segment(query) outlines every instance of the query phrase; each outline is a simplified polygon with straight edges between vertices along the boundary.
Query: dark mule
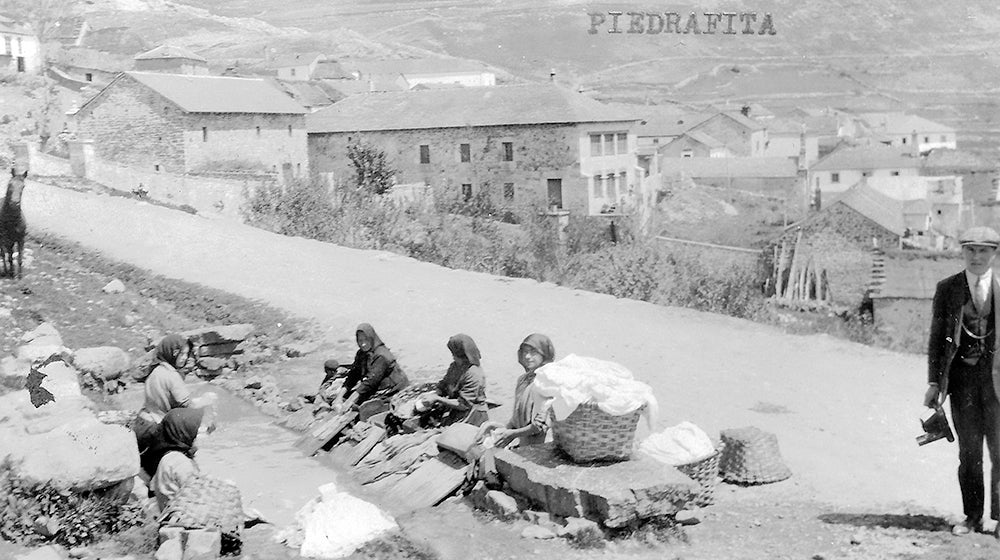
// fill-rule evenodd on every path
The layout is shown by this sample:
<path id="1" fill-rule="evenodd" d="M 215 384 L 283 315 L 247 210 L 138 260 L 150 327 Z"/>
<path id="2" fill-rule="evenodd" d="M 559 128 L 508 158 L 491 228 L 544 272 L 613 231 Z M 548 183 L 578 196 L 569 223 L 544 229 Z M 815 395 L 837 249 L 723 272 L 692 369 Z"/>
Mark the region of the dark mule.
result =
<path id="1" fill-rule="evenodd" d="M 16 276 L 21 279 L 22 273 L 22 262 L 26 229 L 26 223 L 21 208 L 21 199 L 27 173 L 19 174 L 12 168 L 11 175 L 0 212 L 0 258 L 2 262 L 3 276 L 15 276 L 13 255 L 16 245 L 17 251 L 17 269 Z"/>

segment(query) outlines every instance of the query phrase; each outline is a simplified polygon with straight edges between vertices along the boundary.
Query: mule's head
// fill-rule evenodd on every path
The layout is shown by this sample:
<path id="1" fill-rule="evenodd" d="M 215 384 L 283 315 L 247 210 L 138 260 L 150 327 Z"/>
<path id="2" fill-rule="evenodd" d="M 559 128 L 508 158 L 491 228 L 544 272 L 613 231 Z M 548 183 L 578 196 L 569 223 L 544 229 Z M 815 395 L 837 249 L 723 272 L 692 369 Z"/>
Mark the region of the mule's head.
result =
<path id="1" fill-rule="evenodd" d="M 28 172 L 18 173 L 16 169 L 12 167 L 11 172 L 11 178 L 8 183 L 5 200 L 9 203 L 20 204 L 22 194 Z"/>

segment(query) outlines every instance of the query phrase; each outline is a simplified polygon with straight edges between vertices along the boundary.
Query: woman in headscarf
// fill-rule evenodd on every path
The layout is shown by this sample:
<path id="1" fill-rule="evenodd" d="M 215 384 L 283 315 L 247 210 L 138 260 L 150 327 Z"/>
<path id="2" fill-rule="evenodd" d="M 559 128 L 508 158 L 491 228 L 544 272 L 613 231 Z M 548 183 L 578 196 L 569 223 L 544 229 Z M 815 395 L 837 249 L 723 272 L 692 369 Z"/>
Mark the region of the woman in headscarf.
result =
<path id="1" fill-rule="evenodd" d="M 505 447 L 518 438 L 520 446 L 544 443 L 548 428 L 548 407 L 550 399 L 539 394 L 534 388 L 533 382 L 538 368 L 555 360 L 555 353 L 553 344 L 547 336 L 536 333 L 528 336 L 521 344 L 518 351 L 518 361 L 526 372 L 518 378 L 515 390 L 512 416 L 505 428 L 493 432 L 497 447 Z"/>
<path id="2" fill-rule="evenodd" d="M 208 407 L 215 403 L 217 395 L 210 391 L 199 397 L 192 397 L 181 372 L 193 353 L 193 345 L 190 340 L 178 334 L 170 334 L 163 337 L 157 345 L 154 359 L 144 383 L 144 404 L 133 427 L 136 434 L 140 452 L 150 445 L 157 426 L 170 410 L 183 407 L 198 408 Z"/>
<path id="3" fill-rule="evenodd" d="M 343 387 L 346 406 L 359 405 L 373 398 L 389 397 L 397 393 L 408 385 L 408 378 L 389 349 L 383 342 L 370 324 L 362 323 L 356 328 L 356 341 L 359 348 L 353 363 L 348 372 Z"/>
<path id="4" fill-rule="evenodd" d="M 161 512 L 187 479 L 198 472 L 198 468 L 193 459 L 196 451 L 195 443 L 204 417 L 204 411 L 200 409 L 177 408 L 168 412 L 158 427 L 153 441 L 149 448 L 140 454 L 140 464 L 145 474 L 151 477 L 149 487 L 155 494 Z"/>
<path id="5" fill-rule="evenodd" d="M 451 352 L 453 360 L 444 377 L 437 385 L 436 393 L 428 395 L 422 401 L 429 409 L 428 414 L 423 415 L 422 426 L 444 426 L 457 422 L 463 422 L 479 426 L 488 419 L 485 389 L 486 382 L 484 373 L 480 365 L 481 356 L 478 348 L 472 338 L 464 334 L 457 334 L 449 339 L 447 346 Z"/>

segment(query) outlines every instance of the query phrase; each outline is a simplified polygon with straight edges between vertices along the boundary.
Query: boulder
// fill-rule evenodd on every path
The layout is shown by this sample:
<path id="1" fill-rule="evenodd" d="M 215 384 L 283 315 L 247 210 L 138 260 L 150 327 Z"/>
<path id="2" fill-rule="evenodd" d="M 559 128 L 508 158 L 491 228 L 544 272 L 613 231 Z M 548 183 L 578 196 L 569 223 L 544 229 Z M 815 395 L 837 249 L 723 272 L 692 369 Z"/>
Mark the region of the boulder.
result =
<path id="1" fill-rule="evenodd" d="M 31 343 L 46 345 L 62 346 L 63 342 L 59 333 L 52 323 L 44 322 L 33 330 L 24 333 L 21 337 L 22 344 L 33 344 Z"/>
<path id="2" fill-rule="evenodd" d="M 125 286 L 123 282 L 116 278 L 107 283 L 102 289 L 102 292 L 109 294 L 114 294 L 123 293 L 125 290 Z"/>
<path id="3" fill-rule="evenodd" d="M 301 357 L 316 352 L 319 348 L 320 344 L 317 342 L 306 342 L 302 343 L 291 343 L 285 344 L 280 347 L 280 351 L 286 356 L 292 358 Z"/>
<path id="4" fill-rule="evenodd" d="M 682 473 L 651 458 L 641 454 L 629 461 L 580 465 L 571 462 L 551 443 L 521 447 L 515 450 L 497 449 L 495 456 L 497 471 L 513 492 L 550 513 L 563 517 L 580 517 L 589 519 L 610 528 L 624 527 L 636 521 L 672 515 L 681 510 L 695 495 L 699 488 L 698 484 Z"/>
<path id="5" fill-rule="evenodd" d="M 138 450 L 134 432 L 121 426 L 104 424 L 92 418 L 69 424 L 64 424 L 49 431 L 35 434 L 24 433 L 10 437 L 12 446 L 7 447 L 12 472 L 16 477 L 29 483 L 49 483 L 56 487 L 78 491 L 86 491 L 106 488 L 137 475 L 139 471 Z"/>
<path id="6" fill-rule="evenodd" d="M 537 525 L 529 525 L 524 528 L 521 534 L 523 538 L 539 539 L 543 540 L 556 538 L 556 534 L 548 528 Z"/>
<path id="7" fill-rule="evenodd" d="M 53 545 L 48 545 L 17 556 L 16 555 L 15 560 L 63 560 L 64 558 L 60 551 L 60 547 Z"/>
<path id="8" fill-rule="evenodd" d="M 95 380 L 108 381 L 118 379 L 130 368 L 132 361 L 128 353 L 120 348 L 112 346 L 103 346 L 79 349 L 74 352 L 72 358 L 73 364 L 81 373 L 91 375 Z"/>
<path id="9" fill-rule="evenodd" d="M 77 370 L 66 362 L 61 360 L 56 360 L 41 367 L 37 371 L 45 376 L 41 382 L 41 387 L 50 392 L 55 399 L 79 397 L 82 393 Z"/>
<path id="10" fill-rule="evenodd" d="M 581 542 L 596 542 L 604 540 L 604 533 L 596 522 L 586 519 L 576 517 L 566 518 L 566 524 L 557 531 L 557 536 Z"/>
<path id="11" fill-rule="evenodd" d="M 251 324 L 235 324 L 223 326 L 212 326 L 183 332 L 182 335 L 188 337 L 195 346 L 197 356 L 226 356 L 239 352 L 238 347 L 252 332 L 255 327 Z"/>
<path id="12" fill-rule="evenodd" d="M 170 539 L 161 543 L 154 556 L 155 560 L 183 560 L 183 551 L 181 539 Z"/>
<path id="13" fill-rule="evenodd" d="M 218 530 L 197 529 L 185 530 L 182 537 L 183 547 L 183 560 L 216 560 L 221 555 L 221 534 Z"/>
<path id="14" fill-rule="evenodd" d="M 226 360 L 218 357 L 202 357 L 197 359 L 197 366 L 206 372 L 218 375 L 221 373 L 227 362 Z"/>
<path id="15" fill-rule="evenodd" d="M 23 389 L 25 386 L 25 381 L 30 370 L 31 361 L 23 359 L 19 359 L 13 356 L 8 356 L 0 360 L 0 385 L 13 389 Z"/>
<path id="16" fill-rule="evenodd" d="M 486 493 L 486 505 L 487 509 L 502 519 L 511 519 L 517 516 L 519 510 L 516 500 L 512 497 L 498 490 L 491 490 Z"/>

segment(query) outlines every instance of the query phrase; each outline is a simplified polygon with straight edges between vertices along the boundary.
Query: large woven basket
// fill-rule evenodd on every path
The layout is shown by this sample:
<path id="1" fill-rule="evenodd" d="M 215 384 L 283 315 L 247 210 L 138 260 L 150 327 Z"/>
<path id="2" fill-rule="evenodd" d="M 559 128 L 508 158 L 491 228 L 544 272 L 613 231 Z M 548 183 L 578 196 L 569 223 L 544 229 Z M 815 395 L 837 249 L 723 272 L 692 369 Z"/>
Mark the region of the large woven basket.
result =
<path id="1" fill-rule="evenodd" d="M 632 451 L 635 433 L 642 408 L 628 414 L 617 416 L 604 412 L 596 405 L 587 403 L 579 405 L 564 421 L 558 421 L 550 410 L 552 431 L 554 443 L 575 462 L 579 463 L 628 459 Z"/>
<path id="2" fill-rule="evenodd" d="M 699 507 L 710 505 L 714 502 L 714 495 L 719 473 L 719 465 L 722 452 L 721 446 L 710 455 L 701 459 L 684 464 L 676 465 L 676 468 L 699 484 L 700 489 L 689 504 Z"/>
<path id="3" fill-rule="evenodd" d="M 239 488 L 232 483 L 201 474 L 197 474 L 186 480 L 170 502 L 161 517 L 161 525 L 176 526 L 192 529 L 216 529 L 226 535 L 240 537 L 244 523 L 244 516 Z"/>

